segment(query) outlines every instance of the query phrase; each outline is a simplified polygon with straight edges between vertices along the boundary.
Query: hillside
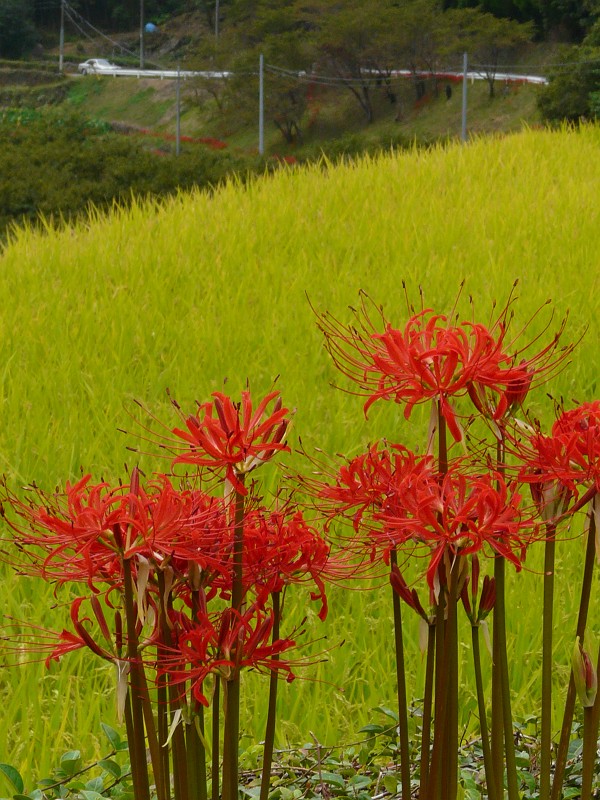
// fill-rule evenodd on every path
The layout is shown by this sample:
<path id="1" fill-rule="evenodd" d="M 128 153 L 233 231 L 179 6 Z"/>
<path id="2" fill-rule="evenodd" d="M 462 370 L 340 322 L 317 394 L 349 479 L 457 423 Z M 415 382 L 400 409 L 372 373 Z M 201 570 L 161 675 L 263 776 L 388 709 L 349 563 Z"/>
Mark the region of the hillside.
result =
<path id="1" fill-rule="evenodd" d="M 268 105 L 265 123 L 265 149 L 267 154 L 309 156 L 329 147 L 324 143 L 352 136 L 348 149 L 415 141 L 424 142 L 459 136 L 461 128 L 461 84 L 427 81 L 423 96 L 416 100 L 413 80 L 395 77 L 391 84 L 373 88 L 374 122 L 366 124 L 361 108 L 348 88 L 298 81 L 296 88 L 307 93 L 307 103 L 300 123 L 301 133 L 288 143 L 278 129 Z M 110 122 L 162 133 L 174 133 L 176 124 L 176 81 L 149 79 L 116 79 L 91 77 L 72 86 L 68 102 L 84 114 Z M 221 82 L 197 79 L 181 82 L 181 131 L 183 135 L 215 137 L 250 152 L 256 150 L 258 137 L 258 66 L 257 62 L 253 74 L 248 74 L 246 90 L 233 101 L 228 95 L 228 87 Z M 497 83 L 496 97 L 489 99 L 486 81 L 470 83 L 468 94 L 468 130 L 471 135 L 511 132 L 540 123 L 536 100 L 538 90 L 535 86 Z M 203 16 L 196 11 L 165 21 L 158 33 L 147 35 L 145 49 L 148 66 L 212 69 L 222 67 L 224 57 L 199 55 L 200 44 L 213 36 Z M 122 46 L 122 51 L 104 39 L 67 41 L 65 52 L 67 73 L 75 74 L 77 63 L 89 57 L 104 57 L 136 63 L 126 55 L 139 45 L 139 31 L 115 36 L 113 40 Z M 539 72 L 555 53 L 556 45 L 531 44 L 522 49 L 518 57 L 524 71 Z M 266 87 L 267 99 L 281 90 L 276 78 L 270 73 Z M 447 86 L 452 93 L 448 100 Z"/>

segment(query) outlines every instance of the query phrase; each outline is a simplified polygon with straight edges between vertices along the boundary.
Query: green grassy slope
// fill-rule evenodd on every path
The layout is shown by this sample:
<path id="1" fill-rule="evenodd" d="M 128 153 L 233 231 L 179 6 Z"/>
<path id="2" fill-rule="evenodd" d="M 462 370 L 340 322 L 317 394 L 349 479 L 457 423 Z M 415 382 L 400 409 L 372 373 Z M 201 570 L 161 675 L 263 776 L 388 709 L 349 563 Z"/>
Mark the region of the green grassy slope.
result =
<path id="1" fill-rule="evenodd" d="M 265 392 L 277 375 L 285 402 L 297 410 L 293 440 L 300 435 L 306 448 L 352 454 L 383 434 L 417 447 L 425 436 L 425 409 L 407 424 L 396 406 L 382 403 L 364 420 L 360 399 L 330 388 L 339 379 L 326 355 L 308 301 L 347 320 L 360 288 L 370 293 L 398 323 L 405 313 L 403 281 L 416 304 L 422 286 L 427 304 L 445 312 L 452 307 L 461 280 L 467 280 L 460 311 L 471 317 L 467 296 L 472 295 L 478 319 L 489 319 L 492 300 L 505 301 L 515 278 L 520 280 L 515 332 L 548 297 L 554 300 L 557 320 L 569 310 L 568 338 L 577 340 L 588 327 L 573 363 L 551 387 L 552 394 L 582 401 L 598 396 L 597 342 L 600 331 L 599 255 L 600 130 L 590 127 L 579 132 L 525 132 L 514 136 L 361 161 L 334 169 L 323 163 L 301 171 L 286 170 L 242 188 L 233 182 L 213 195 L 189 195 L 156 207 L 139 204 L 63 231 L 49 230 L 44 236 L 18 232 L 0 259 L 0 295 L 7 299 L 0 322 L 0 461 L 12 487 L 34 481 L 48 489 L 78 475 L 80 466 L 111 479 L 137 459 L 125 446 L 154 449 L 142 442 L 133 399 L 138 399 L 169 424 L 174 420 L 164 391 L 169 387 L 185 409 L 223 386 L 235 396 L 249 379 L 255 392 Z M 388 604 L 378 596 L 347 591 L 334 594 L 325 647 L 332 647 L 328 661 L 311 670 L 312 680 L 281 687 L 281 739 L 302 740 L 311 732 L 326 742 L 347 741 L 372 717 L 372 706 L 394 702 Z M 31 774 L 48 768 L 55 747 L 93 744 L 101 719 L 114 723 L 110 670 L 80 659 L 46 673 L 39 664 L 0 672 L 0 721 L 9 734 L 0 756 Z M 534 570 L 509 581 L 514 599 L 510 628 L 526 632 L 510 646 L 517 714 L 534 713 L 539 649 L 538 576 Z M 4 613 L 59 627 L 63 624 L 51 593 L 3 571 Z M 568 569 L 558 589 L 558 610 L 565 620 L 557 636 L 557 682 L 567 664 L 580 543 L 574 540 L 558 556 Z M 258 739 L 263 712 L 260 688 L 247 698 L 244 730 Z M 409 631 L 410 693 L 419 697 L 422 678 L 414 625 Z M 543 388 L 531 397 L 532 412 L 547 420 L 552 415 Z M 159 459 L 141 456 L 145 471 L 162 466 Z M 473 706 L 471 693 L 461 710 L 466 725 Z M 311 617 L 309 637 L 324 633 Z M 473 690 L 466 668 L 462 681 Z M 541 330 L 544 313 L 531 330 Z"/>
<path id="2" fill-rule="evenodd" d="M 455 84 L 449 101 L 442 88 L 438 97 L 432 92 L 422 101 L 416 104 L 411 81 L 399 78 L 395 87 L 398 102 L 393 106 L 375 89 L 375 121 L 367 126 L 361 110 L 349 92 L 342 88 L 318 92 L 303 119 L 303 138 L 301 143 L 287 144 L 267 114 L 265 124 L 265 145 L 267 154 L 302 156 L 328 147 L 328 142 L 344 136 L 352 136 L 370 146 L 398 140 L 427 142 L 460 136 L 462 116 L 461 86 Z M 94 118 L 148 128 L 173 135 L 176 127 L 176 81 L 167 80 L 124 78 L 91 77 L 73 79 L 69 98 L 66 105 Z M 239 113 L 220 111 L 214 99 L 206 92 L 202 79 L 193 79 L 182 84 L 181 132 L 191 136 L 213 136 L 227 141 L 230 147 L 256 152 L 258 144 L 258 108 L 243 107 Z M 486 82 L 480 81 L 468 84 L 468 129 L 470 134 L 510 132 L 538 124 L 539 118 L 536 105 L 537 87 L 530 85 L 510 85 L 505 93 L 499 82 L 497 97 L 490 99 Z"/>

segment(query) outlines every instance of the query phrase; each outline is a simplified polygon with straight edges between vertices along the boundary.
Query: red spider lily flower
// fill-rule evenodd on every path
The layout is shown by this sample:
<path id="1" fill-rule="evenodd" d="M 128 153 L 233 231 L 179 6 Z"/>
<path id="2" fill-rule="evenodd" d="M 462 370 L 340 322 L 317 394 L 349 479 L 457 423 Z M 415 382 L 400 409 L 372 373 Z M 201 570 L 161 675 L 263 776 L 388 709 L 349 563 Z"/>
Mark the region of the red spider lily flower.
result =
<path id="1" fill-rule="evenodd" d="M 13 540 L 21 554 L 20 570 L 27 574 L 41 575 L 45 580 L 57 580 L 60 584 L 69 581 L 87 581 L 91 587 L 95 581 L 105 581 L 112 584 L 121 581 L 122 573 L 119 551 L 123 546 L 123 524 L 128 525 L 130 517 L 126 506 L 123 486 L 112 491 L 106 482 L 89 486 L 91 478 L 88 474 L 75 484 L 67 483 L 64 493 L 51 496 L 38 491 L 39 505 L 23 502 L 7 491 L 6 499 L 17 516 L 18 522 L 5 517 L 13 532 Z"/>
<path id="2" fill-rule="evenodd" d="M 176 457 L 173 463 L 190 464 L 216 471 L 225 470 L 225 477 L 238 493 L 248 494 L 240 478 L 263 463 L 271 459 L 276 452 L 289 450 L 285 440 L 290 422 L 288 409 L 283 407 L 278 392 L 271 392 L 253 409 L 249 391 L 244 391 L 240 405 L 235 403 L 228 397 L 219 392 L 213 393 L 214 401 L 200 405 L 198 414 L 189 416 L 185 421 L 187 430 L 174 429 L 173 433 L 188 444 L 186 452 Z M 273 403 L 271 410 L 267 414 L 268 406 Z"/>
<path id="3" fill-rule="evenodd" d="M 209 674 L 219 674 L 224 680 L 230 680 L 239 669 L 250 668 L 261 671 L 269 669 L 286 673 L 288 681 L 294 680 L 294 676 L 289 662 L 279 659 L 280 655 L 294 646 L 295 642 L 289 639 L 281 639 L 274 642 L 270 640 L 273 623 L 272 612 L 266 613 L 254 605 L 241 614 L 236 609 L 228 608 L 217 615 L 200 614 L 195 624 L 179 636 L 178 653 L 174 658 L 172 665 L 164 668 L 174 683 L 190 680 L 194 697 L 205 706 L 210 705 L 203 691 L 203 682 Z"/>
<path id="4" fill-rule="evenodd" d="M 230 553 L 232 546 L 232 531 L 227 519 L 227 512 L 223 498 L 214 497 L 200 490 L 177 490 L 166 476 L 160 475 L 146 489 L 140 486 L 136 495 L 129 495 L 130 511 L 130 523 L 135 541 L 145 543 L 144 556 L 158 569 L 164 564 L 173 568 L 178 575 L 185 576 L 192 562 L 200 576 L 200 584 L 205 587 L 220 576 L 226 583 L 230 578 Z"/>
<path id="5" fill-rule="evenodd" d="M 434 475 L 434 459 L 430 456 L 418 456 L 402 445 L 392 445 L 387 448 L 376 444 L 370 446 L 367 452 L 353 459 L 341 467 L 335 477 L 335 485 L 325 484 L 317 487 L 318 498 L 324 500 L 323 509 L 328 516 L 352 513 L 353 528 L 358 530 L 367 512 L 371 515 L 395 503 L 401 503 L 401 496 L 406 500 L 414 483 L 424 478 L 428 479 Z"/>
<path id="6" fill-rule="evenodd" d="M 384 513 L 379 515 L 384 525 L 392 531 L 399 530 L 401 535 L 427 545 L 430 555 L 427 576 L 429 586 L 433 589 L 439 579 L 438 570 L 445 555 L 452 561 L 455 557 L 483 552 L 486 548 L 512 562 L 518 571 L 525 556 L 527 547 L 537 532 L 537 527 L 532 519 L 521 507 L 521 496 L 516 489 L 516 483 L 507 484 L 500 473 L 477 475 L 463 474 L 460 464 L 454 464 L 439 483 L 429 482 L 422 486 L 422 497 L 408 518 Z"/>
<path id="7" fill-rule="evenodd" d="M 224 500 L 212 497 L 198 490 L 177 490 L 166 476 L 160 476 L 144 489 L 135 471 L 130 482 L 113 489 L 106 483 L 91 485 L 89 475 L 74 485 L 67 484 L 65 492 L 51 497 L 40 493 L 41 504 L 25 503 L 8 494 L 8 501 L 17 515 L 18 522 L 10 521 L 14 541 L 21 553 L 21 570 L 29 574 L 39 574 L 46 580 L 55 580 L 60 584 L 67 582 L 85 582 L 95 590 L 100 583 L 121 585 L 123 559 L 131 559 L 135 571 L 144 572 L 147 581 L 149 570 L 168 566 L 184 577 L 191 561 L 202 574 L 202 583 L 207 586 L 218 575 L 224 584 L 229 583 L 231 538 Z"/>
<path id="8" fill-rule="evenodd" d="M 90 598 L 79 597 L 74 599 L 70 606 L 70 618 L 75 632 L 65 629 L 59 632 L 21 621 L 12 625 L 18 633 L 2 637 L 3 642 L 13 642 L 12 651 L 22 656 L 26 653 L 46 655 L 45 664 L 47 669 L 52 661 L 57 661 L 65 655 L 76 650 L 87 648 L 102 659 L 115 663 L 120 661 L 115 645 L 114 637 L 110 633 L 98 598 L 94 596 Z M 81 606 L 86 600 L 90 600 L 93 612 L 103 637 L 106 641 L 106 645 L 100 644 L 90 631 L 88 624 L 93 621 L 88 617 L 81 618 L 80 613 Z M 7 652 L 6 646 L 2 651 Z M 23 633 L 22 628 L 28 633 Z"/>
<path id="9" fill-rule="evenodd" d="M 282 591 L 287 584 L 312 580 L 317 590 L 311 593 L 311 600 L 320 600 L 321 606 L 318 616 L 322 620 L 326 619 L 328 608 L 323 576 L 328 564 L 330 547 L 319 532 L 305 520 L 301 512 L 292 506 L 281 511 L 268 511 L 261 509 L 250 512 L 244 523 L 244 538 L 243 571 L 247 585 L 255 590 L 260 596 Z"/>
<path id="10" fill-rule="evenodd" d="M 412 314 L 402 329 L 393 327 L 378 309 L 385 331 L 378 332 L 363 297 L 362 307 L 355 313 L 357 326 L 345 326 L 332 317 L 324 315 L 318 319 L 326 338 L 327 346 L 337 367 L 357 384 L 366 396 L 365 413 L 376 400 L 385 399 L 404 404 L 404 417 L 409 420 L 415 405 L 432 400 L 439 402 L 440 411 L 456 441 L 463 439 L 451 398 L 469 394 L 479 411 L 497 420 L 503 418 L 509 409 L 523 400 L 532 384 L 534 374 L 540 376 L 555 372 L 572 348 L 565 348 L 560 354 L 557 347 L 562 328 L 548 346 L 534 356 L 524 359 L 517 365 L 518 358 L 532 343 L 510 353 L 513 343 L 506 343 L 507 329 L 506 319 L 511 300 L 491 327 L 472 322 L 450 323 L 450 318 L 427 309 Z"/>
<path id="11" fill-rule="evenodd" d="M 439 480 L 433 457 L 417 455 L 402 445 L 393 445 L 386 449 L 376 444 L 370 447 L 367 453 L 357 457 L 341 467 L 335 478 L 335 484 L 317 486 L 318 501 L 330 521 L 335 515 L 351 516 L 355 532 L 362 530 L 366 533 L 371 562 L 375 559 L 377 550 L 381 551 L 384 563 L 389 564 L 391 551 L 412 541 L 412 535 L 409 529 L 391 527 L 385 524 L 388 518 L 408 520 L 426 493 L 428 483 L 434 484 L 433 492 Z"/>
<path id="12" fill-rule="evenodd" d="M 562 413 L 555 422 L 549 437 L 536 430 L 527 442 L 514 448 L 523 462 L 518 478 L 528 483 L 539 512 L 544 520 L 551 521 L 566 511 L 573 500 L 579 497 L 581 489 L 587 490 L 588 500 L 592 493 L 600 491 L 600 401 L 594 401 Z"/>
<path id="13" fill-rule="evenodd" d="M 87 643 L 80 637 L 65 629 L 58 635 L 58 644 L 52 650 L 45 660 L 45 665 L 47 669 L 52 661 L 59 661 L 65 655 L 69 653 L 86 647 Z"/>
<path id="14" fill-rule="evenodd" d="M 396 564 L 393 564 L 390 573 L 390 583 L 395 593 L 411 608 L 425 621 L 429 623 L 429 617 L 422 605 L 417 590 L 413 588 L 409 588 L 400 570 Z"/>
<path id="15" fill-rule="evenodd" d="M 16 666 L 40 661 L 39 656 L 45 657 L 43 662 L 48 669 L 52 661 L 57 661 L 64 655 L 87 647 L 86 642 L 79 636 L 68 630 L 64 629 L 60 632 L 19 620 L 3 626 L 0 630 L 0 640 L 4 666 Z M 17 658 L 13 663 L 8 664 L 5 659 L 10 653 Z"/>
<path id="16" fill-rule="evenodd" d="M 553 425 L 552 432 L 553 437 L 560 437 L 565 443 L 575 467 L 580 469 L 585 483 L 589 486 L 594 484 L 600 492 L 600 400 L 583 404 L 576 408 L 562 413 Z"/>

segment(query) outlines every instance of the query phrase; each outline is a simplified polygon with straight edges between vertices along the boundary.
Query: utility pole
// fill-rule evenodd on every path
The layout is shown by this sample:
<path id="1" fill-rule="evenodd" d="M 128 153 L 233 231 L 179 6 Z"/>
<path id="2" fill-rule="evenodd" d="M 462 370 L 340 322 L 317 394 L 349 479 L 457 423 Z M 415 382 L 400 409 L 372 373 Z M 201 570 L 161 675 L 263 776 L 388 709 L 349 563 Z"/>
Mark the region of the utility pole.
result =
<path id="1" fill-rule="evenodd" d="M 144 52 L 144 0 L 140 0 L 140 69 L 144 69 L 145 65 Z"/>
<path id="2" fill-rule="evenodd" d="M 215 38 L 215 46 L 218 45 L 219 33 L 219 0 L 216 0 L 215 9 L 215 26 L 214 30 Z"/>
<path id="3" fill-rule="evenodd" d="M 59 45 L 59 73 L 62 74 L 64 66 L 64 34 L 65 4 L 65 0 L 61 0 L 60 28 Z"/>
<path id="4" fill-rule="evenodd" d="M 181 129 L 180 120 L 181 115 L 180 92 L 180 67 L 178 64 L 177 69 L 176 96 L 176 156 L 180 156 Z"/>
<path id="5" fill-rule="evenodd" d="M 259 146 L 258 144 L 259 155 L 264 155 L 264 57 L 261 52 L 259 59 Z"/>
<path id="6" fill-rule="evenodd" d="M 468 56 L 466 52 L 463 55 L 463 75 L 462 98 L 462 115 L 461 138 L 463 144 L 467 139 L 467 84 L 468 62 Z"/>

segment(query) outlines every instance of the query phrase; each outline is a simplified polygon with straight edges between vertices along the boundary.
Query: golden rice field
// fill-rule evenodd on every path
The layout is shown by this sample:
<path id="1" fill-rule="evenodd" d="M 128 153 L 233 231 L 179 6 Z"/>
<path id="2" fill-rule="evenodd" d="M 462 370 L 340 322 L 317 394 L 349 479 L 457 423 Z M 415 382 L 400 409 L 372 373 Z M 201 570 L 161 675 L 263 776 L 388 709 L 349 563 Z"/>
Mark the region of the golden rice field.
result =
<path id="1" fill-rule="evenodd" d="M 165 465 L 156 455 L 136 455 L 128 447 L 157 452 L 145 442 L 135 399 L 168 424 L 175 423 L 166 393 L 168 387 L 185 409 L 219 388 L 237 396 L 248 380 L 259 395 L 277 378 L 286 405 L 297 408 L 291 444 L 300 436 L 306 449 L 351 455 L 381 435 L 416 447 L 425 440 L 425 414 L 415 414 L 409 424 L 392 404 L 378 404 L 365 421 L 360 398 L 331 387 L 344 382 L 330 364 L 309 303 L 348 322 L 360 288 L 384 305 L 387 316 L 400 325 L 406 314 L 403 284 L 417 305 L 421 286 L 427 304 L 442 312 L 451 310 L 462 279 L 466 283 L 458 310 L 471 318 L 470 295 L 480 322 L 492 318 L 494 300 L 501 306 L 518 278 L 515 333 L 545 301 L 552 299 L 555 317 L 544 337 L 547 341 L 568 311 L 565 341 L 583 338 L 569 367 L 551 384 L 529 398 L 534 415 L 550 421 L 553 407 L 545 394 L 583 401 L 598 397 L 600 301 L 600 128 L 586 127 L 579 131 L 528 131 L 508 137 L 362 160 L 334 168 L 325 163 L 297 171 L 287 170 L 242 186 L 233 181 L 213 194 L 189 194 L 155 206 L 141 202 L 62 230 L 49 228 L 43 235 L 18 230 L 0 258 L 0 469 L 14 489 L 34 481 L 48 490 L 80 474 L 80 467 L 98 477 L 117 479 L 124 465 L 139 462 L 146 473 Z M 312 734 L 326 744 L 354 740 L 360 728 L 378 716 L 373 707 L 394 704 L 388 593 L 335 591 L 326 627 L 309 618 L 309 638 L 328 637 L 312 647 L 329 650 L 327 661 L 308 670 L 307 678 L 281 688 L 279 743 L 307 741 Z M 0 747 L 0 761 L 15 764 L 27 777 L 47 770 L 56 753 L 75 745 L 91 754 L 99 750 L 99 720 L 115 725 L 111 672 L 101 663 L 78 656 L 46 671 L 39 663 L 0 671 L 0 725 L 7 735 Z M 541 587 L 534 554 L 530 572 L 510 577 L 509 618 L 515 713 L 522 717 L 536 713 L 541 634 Z M 556 683 L 562 687 L 569 653 L 582 547 L 576 538 L 560 547 L 556 643 Z M 59 628 L 64 624 L 51 589 L 19 578 L 2 565 L 2 613 Z M 258 739 L 262 728 L 264 683 L 253 682 L 245 700 L 245 743 Z M 423 686 L 415 625 L 409 645 L 410 691 L 417 698 Z M 467 727 L 476 702 L 465 656 L 463 720 Z M 531 325 L 531 333 L 542 331 L 549 315 L 547 307 Z M 600 634 L 597 590 L 592 611 L 592 634 Z M 291 456 L 295 469 L 310 469 L 297 454 Z"/>

